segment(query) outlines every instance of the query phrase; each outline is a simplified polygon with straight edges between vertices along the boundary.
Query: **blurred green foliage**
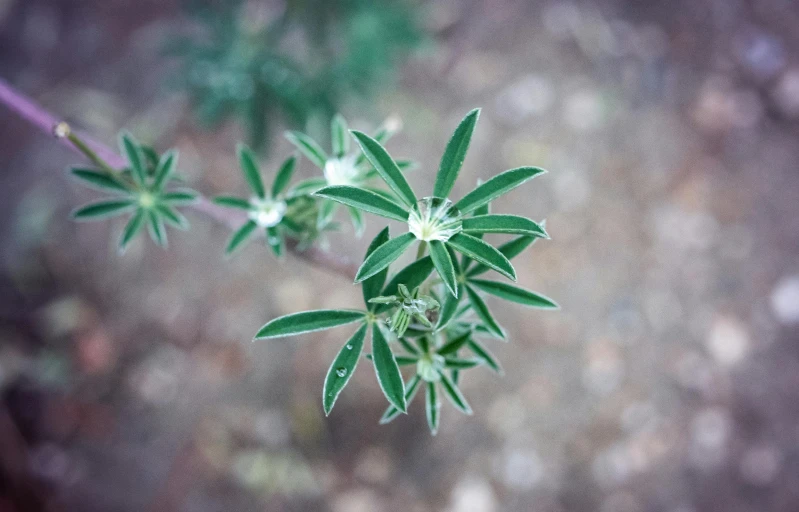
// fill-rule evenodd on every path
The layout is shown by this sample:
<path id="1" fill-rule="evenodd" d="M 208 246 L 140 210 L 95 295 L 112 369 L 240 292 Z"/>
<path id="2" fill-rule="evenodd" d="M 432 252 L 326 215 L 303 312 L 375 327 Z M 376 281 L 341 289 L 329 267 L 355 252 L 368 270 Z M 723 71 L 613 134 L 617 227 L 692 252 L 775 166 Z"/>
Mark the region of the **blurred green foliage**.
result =
<path id="1" fill-rule="evenodd" d="M 368 96 L 390 84 L 400 63 L 425 40 L 420 23 L 420 5 L 413 0 L 396 0 L 376 2 L 368 0 L 288 0 L 279 8 L 260 2 L 244 0 L 188 0 L 185 10 L 192 22 L 182 33 L 171 37 L 167 44 L 168 53 L 179 58 L 181 65 L 172 80 L 177 87 L 188 91 L 192 99 L 196 116 L 203 125 L 213 127 L 231 118 L 237 119 L 246 126 L 250 146 L 257 151 L 265 150 L 270 134 L 270 126 L 278 117 L 291 126 L 308 130 L 310 121 L 317 121 L 319 126 L 325 126 L 347 98 Z"/>

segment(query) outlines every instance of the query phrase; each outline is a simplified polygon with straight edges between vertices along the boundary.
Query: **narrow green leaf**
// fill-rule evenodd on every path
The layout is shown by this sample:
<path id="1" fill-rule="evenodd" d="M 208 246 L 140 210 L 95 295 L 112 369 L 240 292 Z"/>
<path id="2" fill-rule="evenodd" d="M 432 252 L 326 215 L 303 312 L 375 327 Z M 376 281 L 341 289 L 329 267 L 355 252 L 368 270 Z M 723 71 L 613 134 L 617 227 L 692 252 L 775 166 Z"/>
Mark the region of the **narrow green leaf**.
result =
<path id="1" fill-rule="evenodd" d="M 444 198 L 448 197 L 457 178 L 465 158 L 480 111 L 480 109 L 474 109 L 466 115 L 454 132 L 445 149 L 436 178 L 433 193 L 434 196 Z"/>
<path id="2" fill-rule="evenodd" d="M 435 436 L 438 430 L 440 421 L 440 412 L 441 404 L 436 387 L 435 382 L 426 382 L 426 414 L 428 425 L 432 435 Z"/>
<path id="3" fill-rule="evenodd" d="M 495 176 L 476 188 L 457 202 L 455 206 L 460 210 L 462 214 L 466 214 L 517 187 L 527 181 L 546 172 L 545 170 L 533 167 L 522 167 L 503 172 Z"/>
<path id="4" fill-rule="evenodd" d="M 246 181 L 253 192 L 256 196 L 262 199 L 266 198 L 266 191 L 261 176 L 257 158 L 250 148 L 240 142 L 237 146 L 237 152 L 239 164 Z"/>
<path id="5" fill-rule="evenodd" d="M 136 207 L 134 199 L 115 199 L 113 200 L 105 200 L 87 204 L 73 211 L 71 215 L 73 219 L 79 221 L 98 220 L 122 214 Z"/>
<path id="6" fill-rule="evenodd" d="M 415 364 L 417 363 L 419 359 L 418 357 L 408 356 L 396 356 L 395 358 L 399 366 L 406 366 L 410 365 Z"/>
<path id="7" fill-rule="evenodd" d="M 559 307 L 554 301 L 549 298 L 526 289 L 505 283 L 480 279 L 472 279 L 468 282 L 485 292 L 506 300 L 511 301 L 531 307 L 543 309 L 559 309 Z"/>
<path id="8" fill-rule="evenodd" d="M 257 224 L 253 221 L 249 221 L 233 233 L 228 242 L 224 253 L 228 256 L 233 254 L 237 250 L 242 247 L 246 241 L 248 241 L 255 232 L 257 228 Z"/>
<path id="9" fill-rule="evenodd" d="M 333 151 L 336 157 L 340 158 L 349 152 L 349 145 L 350 141 L 348 135 L 348 128 L 346 120 L 340 114 L 336 114 L 331 121 L 331 136 Z"/>
<path id="10" fill-rule="evenodd" d="M 410 404 L 415 396 L 420 386 L 421 378 L 416 374 L 410 381 L 406 387 L 406 392 L 405 396 L 406 400 L 406 404 Z M 392 405 L 389 406 L 378 423 L 382 425 L 390 422 L 401 414 L 401 411 Z"/>
<path id="11" fill-rule="evenodd" d="M 443 303 L 441 308 L 436 326 L 436 331 L 440 331 L 446 327 L 455 316 L 458 310 L 458 306 L 463 295 L 463 283 L 458 283 L 458 295 L 448 294 L 443 298 Z"/>
<path id="12" fill-rule="evenodd" d="M 420 354 L 417 348 L 411 343 L 403 337 L 398 339 L 398 341 L 406 351 L 415 356 L 419 356 Z"/>
<path id="13" fill-rule="evenodd" d="M 353 227 L 355 234 L 356 238 L 360 238 L 363 234 L 365 227 L 365 223 L 362 212 L 355 208 L 351 207 L 347 207 Z"/>
<path id="14" fill-rule="evenodd" d="M 371 312 L 379 305 L 368 302 L 373 298 L 379 296 L 384 285 L 388 271 L 387 266 L 384 270 L 379 272 L 367 279 L 362 284 L 362 290 L 364 302 Z M 366 253 L 365 259 L 369 257 L 376 249 L 386 243 L 389 239 L 389 227 L 385 227 L 372 241 L 369 246 Z"/>
<path id="15" fill-rule="evenodd" d="M 124 254 L 131 240 L 140 232 L 144 225 L 145 217 L 144 210 L 138 209 L 130 218 L 125 227 L 120 238 L 119 245 L 119 250 L 120 254 Z"/>
<path id="16" fill-rule="evenodd" d="M 504 372 L 497 360 L 490 351 L 489 351 L 478 342 L 472 339 L 469 339 L 468 344 L 469 348 L 474 352 L 476 356 L 483 360 L 486 365 L 500 375 L 504 375 Z"/>
<path id="17" fill-rule="evenodd" d="M 292 155 L 283 162 L 277 173 L 272 185 L 271 193 L 272 197 L 277 197 L 286 190 L 292 178 L 296 165 L 296 156 Z"/>
<path id="18" fill-rule="evenodd" d="M 310 137 L 300 132 L 294 131 L 285 132 L 285 137 L 304 155 L 315 165 L 322 169 L 324 169 L 328 156 L 320 146 Z"/>
<path id="19" fill-rule="evenodd" d="M 161 199 L 163 202 L 175 205 L 180 204 L 191 204 L 197 202 L 198 198 L 197 192 L 189 189 L 183 189 L 179 190 L 173 191 L 161 195 Z"/>
<path id="20" fill-rule="evenodd" d="M 483 363 L 482 359 L 469 359 L 457 358 L 451 357 L 453 358 L 445 358 L 445 368 L 450 369 L 458 370 L 467 369 L 473 368 Z"/>
<path id="21" fill-rule="evenodd" d="M 515 270 L 509 260 L 499 251 L 489 244 L 482 240 L 462 232 L 451 237 L 447 242 L 450 247 L 491 268 L 514 281 L 516 280 L 516 275 Z"/>
<path id="22" fill-rule="evenodd" d="M 355 282 L 360 282 L 368 278 L 386 268 L 394 261 L 401 256 L 406 249 L 416 240 L 415 236 L 411 233 L 406 233 L 388 241 L 376 249 L 361 265 L 356 275 Z"/>
<path id="23" fill-rule="evenodd" d="M 399 368 L 392 352 L 378 324 L 374 323 L 372 330 L 372 349 L 373 363 L 378 381 L 382 390 L 388 401 L 403 413 L 407 412 L 407 405 L 405 397 L 405 388 Z"/>
<path id="24" fill-rule="evenodd" d="M 494 214 L 490 214 L 466 218 L 462 222 L 462 230 L 471 234 L 480 233 L 493 233 L 508 234 L 527 235 L 544 238 L 550 238 L 544 228 L 537 223 L 524 217 L 514 215 Z"/>
<path id="25" fill-rule="evenodd" d="M 118 193 L 129 193 L 128 188 L 121 182 L 105 173 L 89 169 L 77 168 L 73 168 L 69 170 L 73 176 L 81 181 L 85 185 L 97 190 Z"/>
<path id="26" fill-rule="evenodd" d="M 498 248 L 499 252 L 503 254 L 508 260 L 510 260 L 522 252 L 535 241 L 538 237 L 525 236 L 521 236 L 502 245 Z M 467 276 L 469 277 L 478 275 L 488 271 L 490 268 L 482 264 L 478 264 L 466 272 Z"/>
<path id="27" fill-rule="evenodd" d="M 306 180 L 301 181 L 292 187 L 287 195 L 293 197 L 311 194 L 324 187 L 327 183 L 324 178 L 311 178 Z"/>
<path id="28" fill-rule="evenodd" d="M 326 376 L 323 389 L 323 407 L 326 415 L 329 415 L 339 395 L 347 384 L 354 373 L 364 345 L 364 341 L 369 324 L 364 323 L 344 345 L 341 349 L 331 365 Z"/>
<path id="29" fill-rule="evenodd" d="M 466 287 L 466 291 L 473 309 L 482 322 L 488 329 L 491 334 L 504 340 L 506 337 L 504 331 L 494 318 L 486 304 L 476 291 L 472 287 L 467 285 Z"/>
<path id="30" fill-rule="evenodd" d="M 170 150 L 161 157 L 156 168 L 154 183 L 152 189 L 157 192 L 162 191 L 165 185 L 173 175 L 177 166 L 179 154 L 178 154 L 177 150 Z"/>
<path id="31" fill-rule="evenodd" d="M 178 229 L 186 230 L 191 226 L 185 216 L 170 206 L 165 204 L 159 204 L 155 207 L 157 211 L 168 224 Z"/>
<path id="32" fill-rule="evenodd" d="M 383 147 L 382 145 L 364 133 L 356 131 L 351 131 L 367 158 L 390 188 L 395 192 L 400 200 L 408 207 L 412 207 L 416 202 L 416 196 L 402 173 L 396 163 Z"/>
<path id="33" fill-rule="evenodd" d="M 490 213 L 490 203 L 487 203 L 475 209 L 472 213 L 473 216 L 477 216 L 486 215 Z M 465 273 L 469 268 L 474 260 L 463 255 L 462 260 L 462 268 Z M 479 233 L 472 233 L 477 238 L 483 239 L 483 234 Z M 479 186 L 482 182 L 478 180 L 478 184 Z"/>
<path id="34" fill-rule="evenodd" d="M 472 415 L 472 410 L 458 387 L 445 372 L 440 371 L 439 374 L 441 378 L 441 383 L 445 393 L 453 405 L 463 413 L 467 415 Z"/>
<path id="35" fill-rule="evenodd" d="M 388 218 L 405 222 L 407 221 L 409 213 L 406 209 L 382 196 L 370 191 L 357 187 L 340 185 L 342 186 L 329 186 L 316 191 L 314 195 L 321 197 Z"/>
<path id="36" fill-rule="evenodd" d="M 283 257 L 285 249 L 285 243 L 283 235 L 278 226 L 273 226 L 266 229 L 266 240 L 273 252 L 279 259 Z"/>
<path id="37" fill-rule="evenodd" d="M 450 355 L 454 354 L 468 342 L 471 336 L 471 330 L 470 330 L 450 340 L 440 348 L 436 351 L 440 355 Z"/>
<path id="38" fill-rule="evenodd" d="M 228 196 L 219 196 L 213 198 L 212 202 L 221 206 L 239 209 L 244 210 L 250 210 L 252 207 L 249 201 L 245 199 L 236 197 Z"/>
<path id="39" fill-rule="evenodd" d="M 140 146 L 130 133 L 126 132 L 121 132 L 119 138 L 119 144 L 121 152 L 126 158 L 129 164 L 133 178 L 140 185 L 144 185 L 146 177 L 145 170 L 145 166 Z"/>
<path id="40" fill-rule="evenodd" d="M 442 241 L 433 240 L 429 242 L 430 255 L 437 272 L 451 294 L 457 297 L 458 293 L 458 289 L 457 278 L 452 260 L 446 247 Z"/>
<path id="41" fill-rule="evenodd" d="M 357 310 L 314 310 L 286 315 L 272 320 L 263 326 L 255 336 L 255 340 L 262 339 L 284 337 L 323 330 L 363 320 L 366 312 Z"/>
<path id="42" fill-rule="evenodd" d="M 164 248 L 168 247 L 168 243 L 166 230 L 162 216 L 153 210 L 147 210 L 147 221 L 148 232 L 152 240 L 159 246 Z"/>

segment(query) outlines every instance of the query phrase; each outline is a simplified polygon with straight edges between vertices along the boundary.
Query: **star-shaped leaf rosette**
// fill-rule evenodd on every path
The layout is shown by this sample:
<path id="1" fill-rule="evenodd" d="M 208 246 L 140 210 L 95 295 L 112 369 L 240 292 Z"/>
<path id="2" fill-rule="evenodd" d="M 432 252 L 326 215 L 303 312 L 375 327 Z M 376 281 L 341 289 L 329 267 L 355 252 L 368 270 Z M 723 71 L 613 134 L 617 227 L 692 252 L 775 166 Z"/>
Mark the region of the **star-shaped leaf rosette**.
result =
<path id="1" fill-rule="evenodd" d="M 319 214 L 314 200 L 306 195 L 287 192 L 296 164 L 297 156 L 292 156 L 282 162 L 269 189 L 265 186 L 255 154 L 246 145 L 240 144 L 237 148 L 239 165 L 252 194 L 249 198 L 230 196 L 219 196 L 212 199 L 216 204 L 235 209 L 246 211 L 248 220 L 231 235 L 225 250 L 226 254 L 230 255 L 245 245 L 259 230 L 265 235 L 267 243 L 278 257 L 284 256 L 285 248 L 285 234 L 301 239 L 316 231 Z"/>
<path id="2" fill-rule="evenodd" d="M 446 147 L 436 178 L 432 196 L 418 199 L 394 160 L 379 142 L 360 132 L 352 132 L 367 159 L 399 199 L 399 203 L 365 189 L 350 185 L 333 185 L 318 190 L 315 195 L 391 219 L 407 222 L 408 231 L 388 241 L 367 258 L 358 270 L 355 281 L 360 282 L 381 271 L 401 256 L 414 242 L 419 241 L 421 246 L 417 254 L 422 255 L 427 244 L 436 271 L 451 293 L 458 297 L 458 283 L 452 256 L 452 249 L 486 266 L 515 281 L 516 273 L 508 258 L 478 236 L 487 233 L 513 234 L 549 238 L 541 224 L 521 216 L 488 214 L 468 216 L 476 210 L 527 181 L 547 171 L 534 167 L 522 167 L 506 171 L 490 179 L 456 202 L 448 198 L 462 166 L 480 110 L 475 109 L 467 115 L 458 127 Z"/>
<path id="3" fill-rule="evenodd" d="M 178 150 L 170 150 L 160 156 L 150 147 L 140 144 L 131 134 L 124 132 L 119 135 L 119 147 L 127 162 L 125 169 L 115 169 L 96 155 L 64 122 L 56 126 L 56 137 L 67 138 L 97 164 L 97 169 L 71 168 L 71 175 L 90 188 L 110 193 L 115 196 L 80 207 L 71 213 L 74 219 L 80 221 L 100 220 L 125 214 L 130 214 L 120 237 L 118 246 L 120 253 L 124 253 L 131 241 L 146 227 L 152 240 L 161 247 L 167 247 L 167 225 L 183 230 L 189 229 L 189 222 L 176 208 L 196 202 L 198 195 L 195 191 L 185 188 L 173 189 L 168 186 L 172 181 L 180 181 L 176 174 Z"/>
<path id="4" fill-rule="evenodd" d="M 326 186 L 335 186 L 342 185 L 359 187 L 393 201 L 393 195 L 383 190 L 369 186 L 369 182 L 379 175 L 366 159 L 362 151 L 351 151 L 347 120 L 338 113 L 331 121 L 332 154 L 328 155 L 318 142 L 309 136 L 300 132 L 292 131 L 286 133 L 286 138 L 312 163 L 322 170 L 324 177 L 307 179 L 297 184 L 292 190 L 294 194 L 312 193 Z M 386 142 L 397 132 L 399 122 L 389 120 L 375 133 L 374 138 L 382 143 Z M 348 211 L 357 236 L 361 235 L 365 226 L 360 209 L 349 206 Z M 320 208 L 325 218 L 330 219 L 336 213 L 337 202 L 323 200 Z M 402 170 L 412 169 L 413 165 L 412 161 L 400 160 L 395 163 Z"/>
<path id="5" fill-rule="evenodd" d="M 390 239 L 387 227 L 373 240 L 357 273 L 356 282 L 362 284 L 366 310 L 320 310 L 289 315 L 272 320 L 257 333 L 256 339 L 290 336 L 357 322 L 362 325 L 344 345 L 328 371 L 323 394 L 324 409 L 328 414 L 356 367 L 369 325 L 372 330 L 372 353 L 365 356 L 371 359 L 381 388 L 390 405 L 379 422 L 388 423 L 404 412 L 420 388 L 424 388 L 428 424 L 433 435 L 439 430 L 442 395 L 459 411 L 470 415 L 472 410 L 458 384 L 464 371 L 482 367 L 501 373 L 500 363 L 480 338 L 506 339 L 507 335 L 488 308 L 482 293 L 533 308 L 558 309 L 557 304 L 547 297 L 507 282 L 484 279 L 482 275 L 491 270 L 515 281 L 516 273 L 510 261 L 539 239 L 549 239 L 544 224 L 519 216 L 490 214 L 490 203 L 521 184 L 546 171 L 533 167 L 523 167 L 503 172 L 481 184 L 455 203 L 448 198 L 464 160 L 479 113 L 474 109 L 460 124 L 446 147 L 436 179 L 432 196 L 418 199 L 395 162 L 378 141 L 360 132 L 351 131 L 367 159 L 396 195 L 397 199 L 354 184 L 329 185 L 317 191 L 314 195 L 407 224 L 407 232 Z M 419 241 L 418 258 L 388 279 L 389 268 L 415 241 Z M 515 235 L 510 241 L 495 247 L 481 239 L 487 233 Z M 399 368 L 405 366 L 415 368 L 406 385 Z"/>

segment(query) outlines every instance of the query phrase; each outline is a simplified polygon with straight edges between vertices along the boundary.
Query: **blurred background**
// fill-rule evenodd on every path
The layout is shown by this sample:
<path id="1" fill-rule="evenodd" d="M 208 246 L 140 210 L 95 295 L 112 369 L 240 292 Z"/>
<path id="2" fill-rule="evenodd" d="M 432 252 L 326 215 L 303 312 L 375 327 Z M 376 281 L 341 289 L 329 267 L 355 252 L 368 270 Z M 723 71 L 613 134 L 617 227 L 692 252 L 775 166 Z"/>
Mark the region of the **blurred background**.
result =
<path id="1" fill-rule="evenodd" d="M 323 140 L 330 115 L 340 110 L 355 128 L 374 130 L 387 116 L 400 115 L 405 129 L 387 145 L 393 154 L 420 162 L 410 181 L 418 191 L 430 189 L 443 147 L 458 121 L 475 105 L 484 108 L 454 198 L 499 171 L 526 164 L 546 167 L 551 173 L 513 192 L 497 211 L 546 218 L 552 241 L 541 241 L 515 261 L 520 284 L 557 299 L 560 313 L 494 307 L 511 340 L 490 346 L 506 367 L 504 379 L 486 370 L 471 372 L 461 384 L 476 414 L 466 418 L 445 404 L 441 431 L 431 438 L 419 399 L 408 416 L 378 427 L 385 401 L 364 363 L 327 419 L 319 400 L 325 372 L 348 332 L 340 329 L 284 341 L 250 343 L 253 333 L 273 316 L 306 309 L 360 305 L 360 291 L 350 281 L 290 257 L 278 262 L 261 244 L 252 244 L 229 263 L 221 257 L 229 230 L 190 210 L 191 232 L 172 234 L 168 253 L 140 239 L 120 258 L 115 252 L 120 223 L 75 224 L 66 218 L 73 207 L 96 196 L 66 179 L 65 167 L 83 160 L 0 106 L 0 511 L 451 511 L 632 512 L 797 511 L 799 499 L 799 4 L 791 0 L 407 1 L 316 0 L 187 2 L 172 0 L 0 0 L 0 77 L 109 145 L 123 126 L 161 150 L 176 145 L 189 184 L 208 195 L 245 190 L 232 151 L 238 139 L 259 148 L 265 169 L 272 171 L 291 149 L 281 134 L 285 128 L 303 129 Z M 359 260 L 380 223 L 369 215 L 366 236 L 354 244 L 351 231 L 328 236 L 330 250 Z M 304 160 L 298 176 L 317 172 Z"/>

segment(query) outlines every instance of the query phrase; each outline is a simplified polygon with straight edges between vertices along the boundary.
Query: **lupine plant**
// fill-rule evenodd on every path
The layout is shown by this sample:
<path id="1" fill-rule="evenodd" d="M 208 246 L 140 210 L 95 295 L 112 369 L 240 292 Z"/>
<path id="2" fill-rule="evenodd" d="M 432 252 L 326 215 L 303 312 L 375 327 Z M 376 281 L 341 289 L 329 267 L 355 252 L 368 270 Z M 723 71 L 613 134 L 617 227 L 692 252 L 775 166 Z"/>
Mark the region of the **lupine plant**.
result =
<path id="1" fill-rule="evenodd" d="M 442 395 L 465 415 L 473 412 L 459 386 L 464 371 L 485 367 L 501 374 L 501 366 L 485 344 L 485 338 L 507 340 L 507 334 L 490 311 L 483 294 L 539 309 L 557 309 L 552 299 L 507 282 L 481 277 L 491 269 L 506 279 L 517 280 L 512 260 L 539 239 L 549 239 L 544 223 L 514 215 L 490 214 L 490 204 L 506 193 L 546 171 L 535 167 L 522 167 L 497 174 L 455 202 L 449 198 L 464 161 L 480 111 L 474 109 L 460 123 L 445 148 L 434 183 L 432 195 L 418 198 L 394 159 L 379 142 L 387 137 L 379 131 L 374 138 L 358 131 L 348 131 L 360 147 L 360 155 L 349 152 L 346 122 L 338 115 L 333 122 L 333 153 L 329 158 L 315 142 L 295 132 L 289 135 L 303 154 L 324 171 L 322 177 L 290 185 L 299 158 L 296 154 L 284 161 L 267 189 L 255 154 L 242 144 L 238 148 L 239 165 L 251 192 L 251 197 L 219 196 L 214 202 L 241 214 L 224 251 L 230 254 L 260 232 L 277 256 L 285 255 L 288 237 L 295 240 L 292 251 L 316 250 L 319 232 L 329 230 L 329 204 L 341 203 L 352 209 L 402 222 L 402 233 L 392 238 L 387 225 L 371 242 L 354 279 L 362 288 L 363 309 L 327 309 L 294 313 L 270 320 L 255 334 L 256 341 L 311 333 L 353 323 L 356 331 L 344 342 L 324 378 L 322 405 L 328 415 L 364 357 L 370 361 L 379 386 L 389 405 L 379 422 L 386 424 L 405 412 L 419 390 L 424 388 L 427 422 L 433 435 L 439 430 Z M 97 219 L 130 213 L 119 242 L 122 251 L 146 224 L 155 243 L 166 247 L 166 224 L 184 228 L 189 225 L 176 206 L 204 200 L 193 190 L 172 187 L 180 181 L 177 151 L 171 150 L 161 155 L 124 132 L 119 139 L 124 161 L 115 156 L 113 167 L 63 122 L 54 126 L 55 134 L 88 157 L 97 168 L 74 168 L 71 175 L 86 185 L 115 195 L 111 198 L 83 206 L 73 213 L 77 220 Z M 357 172 L 344 182 L 328 168 L 328 163 L 350 157 Z M 419 242 L 415 260 L 392 274 L 390 268 L 414 242 Z M 15 96 L 11 106 L 27 115 L 37 107 L 23 97 Z M 513 236 L 497 248 L 482 239 L 487 232 Z M 390 191 L 376 189 L 367 182 L 372 176 L 382 178 Z M 35 122 L 47 127 L 50 115 L 40 115 Z M 372 334 L 369 352 L 364 349 L 368 332 Z M 404 377 L 401 368 L 406 366 L 413 371 Z"/>

